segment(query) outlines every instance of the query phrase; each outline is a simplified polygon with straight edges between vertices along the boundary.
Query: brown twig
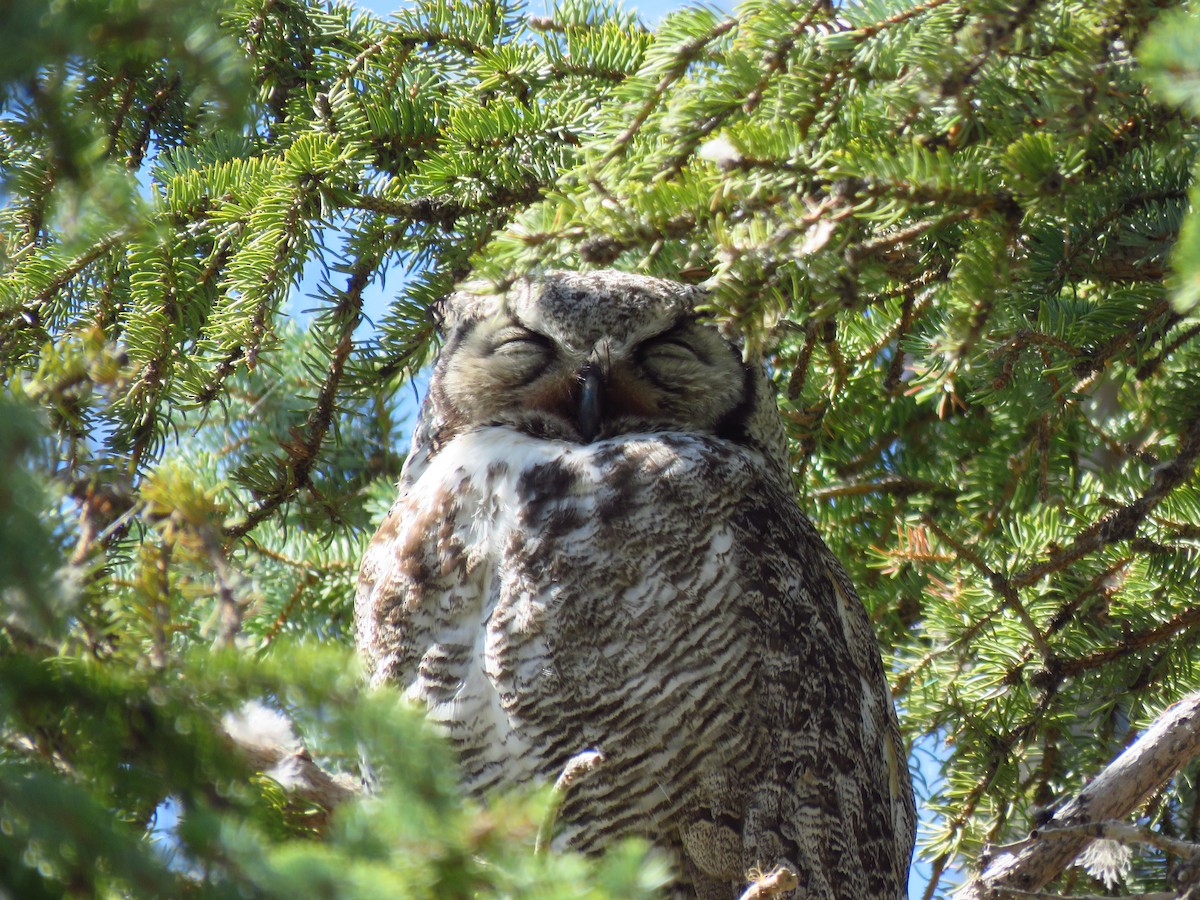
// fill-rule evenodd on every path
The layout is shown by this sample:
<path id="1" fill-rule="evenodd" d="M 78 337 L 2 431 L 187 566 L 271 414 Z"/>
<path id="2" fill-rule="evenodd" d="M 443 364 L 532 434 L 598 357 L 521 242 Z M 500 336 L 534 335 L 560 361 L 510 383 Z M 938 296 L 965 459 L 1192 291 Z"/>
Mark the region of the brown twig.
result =
<path id="1" fill-rule="evenodd" d="M 573 756 L 567 763 L 553 787 L 549 806 L 538 830 L 535 842 L 535 855 L 544 854 L 548 849 L 559 812 L 571 788 L 581 780 L 590 776 L 607 760 L 600 750 L 589 749 Z"/>
<path id="2" fill-rule="evenodd" d="M 785 867 L 780 866 L 767 873 L 751 871 L 748 875 L 751 883 L 745 891 L 740 895 L 739 900 L 765 900 L 796 889 L 799 883 L 796 874 Z"/>

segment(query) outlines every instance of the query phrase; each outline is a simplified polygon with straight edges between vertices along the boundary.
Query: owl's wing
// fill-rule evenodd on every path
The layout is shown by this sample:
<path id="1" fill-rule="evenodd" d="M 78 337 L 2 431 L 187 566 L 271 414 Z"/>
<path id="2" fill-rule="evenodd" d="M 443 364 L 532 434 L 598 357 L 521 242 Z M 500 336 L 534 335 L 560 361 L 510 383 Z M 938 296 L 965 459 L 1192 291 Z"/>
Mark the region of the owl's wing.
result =
<path id="1" fill-rule="evenodd" d="M 904 897 L 915 827 L 915 813 L 905 754 L 871 622 L 845 571 L 798 508 L 790 491 L 765 480 L 743 498 L 732 522 L 746 550 L 738 563 L 745 590 L 739 603 L 756 624 L 762 653 L 761 710 L 770 731 L 770 774 L 752 804 L 747 824 L 758 821 L 745 835 L 748 851 L 757 845 L 765 863 L 772 864 L 771 848 L 777 845 L 778 857 L 791 860 L 801 878 L 800 897 Z"/>
<path id="2" fill-rule="evenodd" d="M 904 753 L 873 630 L 849 579 L 797 506 L 790 486 L 771 476 L 756 455 L 724 442 L 676 434 L 621 441 L 570 455 L 536 502 L 526 502 L 528 553 L 513 575 L 550 588 L 537 628 L 545 643 L 540 664 L 554 680 L 525 686 L 530 707 L 551 705 L 556 728 L 573 739 L 572 753 L 595 746 L 610 755 L 610 765 L 578 787 L 566 806 L 567 818 L 608 817 L 605 828 L 581 831 L 575 845 L 589 847 L 615 834 L 643 831 L 680 854 L 695 893 L 725 896 L 749 868 L 791 863 L 804 878 L 802 896 L 852 899 L 903 895 L 915 819 Z"/>
<path id="3" fill-rule="evenodd" d="M 423 458 L 410 483 L 401 482 L 401 494 L 369 544 L 360 569 L 355 606 L 355 632 L 372 685 L 395 684 L 411 700 L 421 704 L 458 750 L 467 787 L 480 794 L 502 784 L 520 784 L 546 772 L 543 752 L 533 742 L 521 714 L 526 707 L 545 708 L 546 680 L 538 677 L 548 653 L 543 637 L 535 630 L 518 639 L 522 626 L 513 619 L 528 618 L 535 598 L 515 576 L 520 571 L 504 558 L 519 543 L 513 533 L 519 528 L 514 483 L 520 470 L 514 448 L 530 441 L 499 428 L 486 435 L 464 435 L 438 453 Z M 531 658 L 528 664 L 509 665 L 513 646 Z M 551 453 L 547 442 L 533 442 L 539 454 Z"/>

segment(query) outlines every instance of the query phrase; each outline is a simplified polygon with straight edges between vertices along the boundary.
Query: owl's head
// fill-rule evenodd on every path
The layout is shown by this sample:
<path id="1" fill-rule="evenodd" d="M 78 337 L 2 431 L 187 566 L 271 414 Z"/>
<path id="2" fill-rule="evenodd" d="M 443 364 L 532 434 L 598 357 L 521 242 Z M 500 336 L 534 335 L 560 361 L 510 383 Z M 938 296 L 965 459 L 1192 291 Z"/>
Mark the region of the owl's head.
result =
<path id="1" fill-rule="evenodd" d="M 743 363 L 740 352 L 711 326 L 699 321 L 695 309 L 704 293 L 683 284 L 613 271 L 585 273 L 556 273 L 518 282 L 503 294 L 461 292 L 451 295 L 442 311 L 443 347 L 432 380 L 421 428 L 431 451 L 465 431 L 488 425 L 506 426 L 536 437 L 584 444 L 626 434 L 669 431 L 707 434 L 733 442 L 755 444 L 772 454 L 781 439 L 777 412 L 759 367 Z"/>

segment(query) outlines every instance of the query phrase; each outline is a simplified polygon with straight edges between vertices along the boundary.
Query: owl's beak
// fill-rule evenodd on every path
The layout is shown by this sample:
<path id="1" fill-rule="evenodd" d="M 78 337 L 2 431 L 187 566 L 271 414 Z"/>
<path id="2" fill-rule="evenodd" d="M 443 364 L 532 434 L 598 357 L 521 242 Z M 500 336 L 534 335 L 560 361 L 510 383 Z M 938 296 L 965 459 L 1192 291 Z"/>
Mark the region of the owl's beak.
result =
<path id="1" fill-rule="evenodd" d="M 604 379 L 601 367 L 595 362 L 589 362 L 580 371 L 581 388 L 577 413 L 577 422 L 582 441 L 586 443 L 591 443 L 599 431 L 603 415 L 603 397 Z"/>

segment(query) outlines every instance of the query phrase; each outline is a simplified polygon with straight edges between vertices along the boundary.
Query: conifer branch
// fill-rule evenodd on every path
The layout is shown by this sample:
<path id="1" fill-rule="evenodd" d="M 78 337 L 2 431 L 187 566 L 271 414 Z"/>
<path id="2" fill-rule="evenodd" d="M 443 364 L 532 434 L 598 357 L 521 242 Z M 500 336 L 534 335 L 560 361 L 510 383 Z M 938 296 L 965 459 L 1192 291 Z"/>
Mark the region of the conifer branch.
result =
<path id="1" fill-rule="evenodd" d="M 981 27 L 983 48 L 968 63 L 965 68 L 953 73 L 943 82 L 942 91 L 945 96 L 962 95 L 965 89 L 973 83 L 983 66 L 991 59 L 994 52 L 1005 46 L 1032 15 L 1043 0 L 1023 0 L 1020 6 L 1015 8 L 1012 15 L 1004 19 L 991 16 L 985 18 L 981 17 Z"/>
<path id="2" fill-rule="evenodd" d="M 620 254 L 649 240 L 661 241 L 682 239 L 694 231 L 698 224 L 697 218 L 690 213 L 684 213 L 662 224 L 648 223 L 637 228 L 634 234 L 620 237 L 604 234 L 585 236 L 585 231 L 578 234 L 583 238 L 578 245 L 579 257 L 592 265 L 608 265 L 617 259 Z"/>
<path id="3" fill-rule="evenodd" d="M 874 494 L 890 494 L 906 498 L 915 494 L 929 494 L 949 498 L 956 496 L 956 490 L 943 483 L 898 476 L 888 476 L 870 481 L 837 484 L 815 489 L 810 495 L 815 499 L 822 500 L 840 497 L 859 496 Z"/>
<path id="4" fill-rule="evenodd" d="M 494 212 L 516 206 L 526 206 L 538 200 L 545 186 L 539 182 L 531 180 L 520 186 L 498 186 L 488 193 L 485 203 L 468 204 L 445 197 L 424 197 L 409 201 L 389 199 L 363 194 L 351 197 L 349 203 L 356 208 L 385 215 L 406 223 L 415 222 L 434 224 L 446 230 L 454 229 L 460 219 L 467 216 Z"/>
<path id="5" fill-rule="evenodd" d="M 720 22 L 706 32 L 681 45 L 678 49 L 672 62 L 653 89 L 651 94 L 643 103 L 626 129 L 616 137 L 599 162 L 603 165 L 624 154 L 630 143 L 664 97 L 670 87 L 682 77 L 707 46 L 737 27 L 739 20 L 731 17 Z"/>
<path id="6" fill-rule="evenodd" d="M 1053 635 L 1066 627 L 1089 599 L 1098 595 L 1105 596 L 1116 590 L 1112 583 L 1133 560 L 1133 556 L 1125 556 L 1106 567 L 1096 574 L 1072 597 L 1059 608 L 1050 619 L 1047 628 L 1047 635 Z"/>
<path id="7" fill-rule="evenodd" d="M 968 562 L 986 577 L 992 588 L 1021 621 L 1029 635 L 1032 643 L 1048 666 L 1055 660 L 1055 655 L 1042 632 L 1021 600 L 1014 581 L 989 567 L 978 553 L 950 536 L 932 517 L 927 515 L 922 518 L 923 523 L 928 527 L 960 557 Z"/>
<path id="8" fill-rule="evenodd" d="M 1023 213 L 1015 197 L 1009 192 L 1002 189 L 989 193 L 982 193 L 968 189 L 915 184 L 879 178 L 867 178 L 862 181 L 863 194 L 876 198 L 887 198 L 902 199 L 914 204 L 938 203 L 947 206 L 964 208 L 977 216 L 995 212 L 1010 221 L 1019 221 Z"/>
<path id="9" fill-rule="evenodd" d="M 679 142 L 677 150 L 666 162 L 652 180 L 656 182 L 673 178 L 693 158 L 696 150 L 705 139 L 713 133 L 739 109 L 746 114 L 752 113 L 759 104 L 773 79 L 785 69 L 798 39 L 811 28 L 814 19 L 820 12 L 829 10 L 827 0 L 815 0 L 789 31 L 764 58 L 763 75 L 743 100 L 735 98 L 720 111 L 706 118 L 686 139 Z"/>
<path id="10" fill-rule="evenodd" d="M 1104 368 L 1118 354 L 1127 347 L 1149 327 L 1156 322 L 1165 320 L 1167 329 L 1178 320 L 1178 315 L 1173 312 L 1169 300 L 1160 299 L 1149 307 L 1141 317 L 1120 330 L 1108 341 L 1092 353 L 1084 357 L 1074 366 L 1073 371 L 1081 380 L 1085 380 Z"/>
<path id="11" fill-rule="evenodd" d="M 844 75 L 851 67 L 855 48 L 881 33 L 945 4 L 951 0 L 928 0 L 924 3 L 919 3 L 875 23 L 852 30 L 835 33 L 829 41 L 831 48 L 836 48 L 837 56 L 836 62 L 825 74 L 815 92 L 811 109 L 800 118 L 798 123 L 801 133 L 808 136 L 813 124 L 821 112 L 836 105 L 832 100 L 835 96 L 834 89 L 844 81 Z M 820 134 L 810 136 L 819 140 L 834 119 L 830 116 Z"/>
<path id="12" fill-rule="evenodd" d="M 1139 381 L 1146 381 L 1155 375 L 1164 363 L 1174 353 L 1186 344 L 1200 336 L 1200 322 L 1184 330 L 1162 348 L 1157 355 L 1147 360 L 1138 367 L 1135 376 Z"/>
<path id="13" fill-rule="evenodd" d="M 1170 639 L 1200 625 L 1200 606 L 1194 606 L 1183 610 L 1156 626 L 1142 630 L 1123 634 L 1115 639 L 1113 644 L 1081 657 L 1071 658 L 1056 657 L 1049 669 L 1049 675 L 1056 678 L 1072 677 L 1101 667 L 1122 657 Z"/>
<path id="14" fill-rule="evenodd" d="M 811 358 L 817 342 L 817 324 L 816 320 L 810 320 L 804 328 L 805 339 L 795 360 L 791 366 L 791 371 L 786 389 L 786 395 L 788 399 L 794 401 L 802 395 L 808 378 Z"/>
<path id="15" fill-rule="evenodd" d="M 226 380 L 237 370 L 238 364 L 244 357 L 243 348 L 239 345 L 232 348 L 218 364 L 214 370 L 207 386 L 196 394 L 195 400 L 202 405 L 206 406 L 218 398 Z"/>
<path id="16" fill-rule="evenodd" d="M 880 457 L 886 450 L 928 427 L 937 421 L 936 411 L 926 410 L 915 415 L 910 419 L 896 432 L 889 432 L 881 435 L 857 455 L 838 467 L 837 474 L 844 478 L 863 471 L 876 464 Z"/>
<path id="17" fill-rule="evenodd" d="M 418 27 L 406 29 L 403 33 L 396 36 L 397 43 L 414 48 L 422 44 L 428 47 L 442 45 L 455 49 L 470 59 L 478 58 L 487 54 L 493 48 L 476 42 L 464 34 L 450 32 L 443 29 L 430 27 L 424 28 Z"/>
<path id="18" fill-rule="evenodd" d="M 568 24 L 548 16 L 527 15 L 525 21 L 531 30 L 540 33 L 568 34 L 574 32 L 594 31 L 597 27 L 592 23 L 588 22 L 580 23 L 573 22 Z M 638 24 L 636 29 L 643 33 L 650 33 L 644 25 Z"/>
<path id="19" fill-rule="evenodd" d="M 263 646 L 269 646 L 279 635 L 284 627 L 291 620 L 293 613 L 304 597 L 320 580 L 319 575 L 311 570 L 304 573 L 300 580 L 290 594 L 286 602 L 265 633 L 262 639 Z"/>
<path id="20" fill-rule="evenodd" d="M 932 230 L 939 230 L 974 215 L 974 209 L 959 209 L 939 217 L 924 219 L 851 246 L 844 252 L 847 264 L 853 267 L 870 257 L 885 257 L 887 253 L 895 248 L 911 246 L 916 239 Z"/>
<path id="21" fill-rule="evenodd" d="M 182 85 L 182 77 L 177 73 L 161 83 L 154 93 L 152 101 L 143 113 L 144 117 L 142 128 L 130 147 L 126 164 L 129 169 L 136 170 L 140 168 L 155 131 L 162 123 L 170 103 Z"/>
<path id="22" fill-rule="evenodd" d="M 1139 525 L 1166 497 L 1171 491 L 1192 477 L 1200 451 L 1200 411 L 1198 411 L 1184 429 L 1176 458 L 1155 468 L 1150 487 L 1136 500 L 1106 515 L 1079 533 L 1066 548 L 1053 552 L 1048 559 L 1014 574 L 1010 580 L 1013 587 L 1019 588 L 1032 585 L 1047 575 L 1062 570 L 1087 555 L 1106 546 L 1135 537 Z"/>
<path id="23" fill-rule="evenodd" d="M 75 278 L 91 265 L 129 238 L 132 232 L 130 228 L 121 228 L 109 234 L 72 260 L 65 266 L 36 294 L 31 299 L 32 303 L 40 306 L 54 298 L 71 280 Z M 26 314 L 33 317 L 33 323 L 40 324 L 42 319 L 39 309 L 25 306 Z"/>
<path id="24" fill-rule="evenodd" d="M 1150 205 L 1167 201 L 1185 202 L 1187 191 L 1177 188 L 1136 192 L 1099 217 L 1082 233 L 1068 236 L 1063 256 L 1058 265 L 1058 271 L 1064 277 L 1075 281 L 1091 279 L 1112 283 L 1161 283 L 1167 272 L 1165 258 L 1175 235 L 1166 235 L 1159 239 L 1157 252 L 1145 247 L 1124 247 L 1119 244 L 1105 249 L 1103 253 L 1097 253 L 1097 244 L 1101 235 L 1122 217 Z"/>
<path id="25" fill-rule="evenodd" d="M 119 145 L 120 133 L 131 110 L 138 84 L 137 78 L 130 72 L 119 73 L 117 80 L 124 83 L 124 89 L 121 93 L 113 119 L 108 128 L 108 145 L 106 154 L 109 158 L 115 155 Z"/>
<path id="26" fill-rule="evenodd" d="M 1168 128 L 1181 122 L 1185 117 L 1181 109 L 1169 108 L 1156 104 L 1149 108 L 1127 118 L 1113 126 L 1109 126 L 1109 140 L 1098 141 L 1088 148 L 1086 158 L 1089 166 L 1099 173 L 1116 166 L 1132 152 L 1160 138 Z"/>
<path id="27" fill-rule="evenodd" d="M 941 6 L 951 0 L 927 0 L 923 3 L 917 3 L 888 17 L 870 25 L 857 29 L 854 33 L 858 39 L 865 40 L 875 36 L 886 30 L 906 22 Z"/>

